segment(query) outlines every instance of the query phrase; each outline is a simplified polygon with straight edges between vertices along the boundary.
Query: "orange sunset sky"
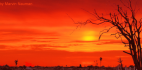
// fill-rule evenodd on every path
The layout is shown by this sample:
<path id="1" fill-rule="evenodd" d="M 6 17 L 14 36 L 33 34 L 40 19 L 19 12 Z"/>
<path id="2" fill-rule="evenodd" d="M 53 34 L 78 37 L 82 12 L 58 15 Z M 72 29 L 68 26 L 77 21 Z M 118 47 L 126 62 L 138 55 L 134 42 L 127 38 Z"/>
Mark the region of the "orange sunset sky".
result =
<path id="1" fill-rule="evenodd" d="M 98 41 L 99 36 L 101 31 L 106 28 L 108 28 L 113 25 L 107 23 L 102 25 L 98 25 L 88 24 L 84 26 L 76 28 L 79 24 L 74 24 L 73 20 L 76 22 L 83 22 L 88 19 L 95 19 L 95 17 L 89 13 L 84 10 L 86 10 L 92 13 L 93 13 L 95 8 L 98 13 L 98 14 L 103 13 L 107 17 L 110 12 L 116 12 L 117 14 L 117 5 L 123 6 L 121 2 L 118 0 L 19 0 L 1 0 L 0 3 L 0 65 L 4 65 L 7 64 L 11 66 L 15 66 L 14 60 L 18 60 L 18 66 L 24 66 L 22 65 L 33 66 L 59 66 L 57 65 L 64 66 L 79 66 L 79 64 L 82 64 L 82 66 L 86 66 L 91 65 L 95 66 L 96 64 L 96 59 L 98 63 L 98 66 L 100 66 L 100 62 L 99 58 L 102 57 L 102 61 L 101 65 L 106 66 L 116 66 L 120 63 L 118 63 L 118 59 L 121 57 L 123 61 L 123 66 L 126 66 L 133 65 L 133 62 L 131 56 L 121 51 L 125 51 L 123 50 L 129 51 L 128 47 L 124 47 L 124 44 L 121 43 L 121 39 L 117 39 L 113 36 L 109 35 L 117 30 L 113 29 L 108 33 L 106 33 L 102 36 L 100 41 Z M 140 9 L 137 13 L 136 17 L 139 19 L 142 15 L 141 10 L 142 5 L 140 0 L 135 0 L 137 1 L 133 2 L 133 6 L 137 5 L 136 6 L 136 9 Z M 30 5 L 21 5 L 18 3 L 30 3 Z M 126 3 L 127 1 L 125 0 L 124 3 Z M 9 3 L 9 6 L 8 4 L 4 3 Z"/>

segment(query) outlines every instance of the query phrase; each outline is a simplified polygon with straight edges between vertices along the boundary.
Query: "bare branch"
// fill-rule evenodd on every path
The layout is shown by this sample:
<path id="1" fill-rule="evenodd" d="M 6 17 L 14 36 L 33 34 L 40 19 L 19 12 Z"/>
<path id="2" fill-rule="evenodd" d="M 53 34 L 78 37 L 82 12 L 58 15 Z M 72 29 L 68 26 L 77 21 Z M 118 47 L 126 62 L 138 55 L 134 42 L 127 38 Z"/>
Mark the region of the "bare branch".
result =
<path id="1" fill-rule="evenodd" d="M 129 54 L 130 55 L 132 55 L 132 54 L 125 51 L 122 52 Z"/>
<path id="2" fill-rule="evenodd" d="M 101 37 L 104 33 L 105 33 L 109 32 L 111 28 L 112 30 L 112 28 L 116 26 L 113 26 L 108 29 L 104 29 L 108 31 L 104 32 L 102 32 L 99 37 L 99 41 Z M 103 31 L 104 31 L 104 30 L 103 29 Z"/>
<path id="3" fill-rule="evenodd" d="M 99 25 L 103 23 L 105 23 L 105 21 L 99 23 L 95 23 L 90 20 L 88 20 L 84 23 L 88 24 L 86 23 L 90 23 L 94 24 Z"/>
<path id="4" fill-rule="evenodd" d="M 71 18 L 71 19 L 74 23 L 76 22 L 67 14 L 69 18 Z"/>
<path id="5" fill-rule="evenodd" d="M 123 5 L 127 8 L 130 9 L 130 7 L 125 5 L 122 1 L 123 0 L 120 0 Z"/>

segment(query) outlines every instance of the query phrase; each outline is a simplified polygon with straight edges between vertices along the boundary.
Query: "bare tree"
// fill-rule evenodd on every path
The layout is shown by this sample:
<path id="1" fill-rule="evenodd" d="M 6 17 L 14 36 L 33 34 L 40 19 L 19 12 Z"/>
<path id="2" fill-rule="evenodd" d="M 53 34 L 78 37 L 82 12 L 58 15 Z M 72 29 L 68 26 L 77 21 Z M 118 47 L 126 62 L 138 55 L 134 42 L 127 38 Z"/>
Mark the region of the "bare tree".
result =
<path id="1" fill-rule="evenodd" d="M 86 22 L 82 23 L 76 23 L 78 24 L 82 24 L 80 25 L 85 24 L 83 25 L 90 23 L 98 25 L 106 23 L 111 23 L 112 25 L 113 26 L 107 29 L 104 29 L 100 35 L 99 38 L 100 39 L 103 34 L 109 32 L 112 28 L 116 28 L 117 32 L 110 35 L 114 35 L 117 39 L 120 38 L 121 38 L 121 40 L 124 45 L 129 47 L 130 52 L 123 51 L 123 52 L 128 54 L 132 56 L 133 61 L 135 65 L 135 67 L 137 70 L 141 70 L 142 63 L 141 46 L 140 38 L 140 34 L 142 30 L 141 28 L 142 24 L 142 20 L 140 19 L 141 20 L 136 19 L 135 14 L 137 13 L 135 13 L 136 11 L 132 6 L 131 0 L 129 0 L 128 4 L 129 3 L 128 7 L 127 5 L 126 5 L 120 0 L 121 2 L 124 6 L 124 8 L 127 8 L 127 10 L 126 12 L 123 8 L 118 5 L 117 6 L 117 12 L 119 13 L 115 14 L 117 13 L 111 13 L 109 14 L 109 18 L 105 18 L 102 14 L 102 16 L 98 15 L 99 14 L 95 11 L 96 12 L 91 15 L 94 15 L 96 17 L 97 21 L 99 20 L 100 22 L 99 23 L 95 23 L 95 22 L 91 20 L 87 20 Z M 123 36 L 127 41 L 128 42 L 124 42 L 122 39 Z M 130 16 L 127 11 L 129 11 L 131 14 Z"/>
<path id="2" fill-rule="evenodd" d="M 101 58 L 100 56 L 100 68 L 101 66 L 102 56 Z"/>
<path id="3" fill-rule="evenodd" d="M 17 66 L 18 60 L 15 60 L 16 68 Z"/>
<path id="4" fill-rule="evenodd" d="M 118 61 L 120 64 L 121 70 L 123 70 L 123 67 L 121 58 L 120 57 Z"/>

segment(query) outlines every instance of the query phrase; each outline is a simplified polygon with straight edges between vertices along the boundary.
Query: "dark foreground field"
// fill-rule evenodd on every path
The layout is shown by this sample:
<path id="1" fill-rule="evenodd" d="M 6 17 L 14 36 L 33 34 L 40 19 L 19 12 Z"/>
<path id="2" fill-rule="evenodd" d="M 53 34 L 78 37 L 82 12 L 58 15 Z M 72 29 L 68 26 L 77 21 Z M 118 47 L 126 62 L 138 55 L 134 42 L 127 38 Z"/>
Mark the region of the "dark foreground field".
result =
<path id="1" fill-rule="evenodd" d="M 122 70 L 118 67 L 105 67 L 101 66 L 103 67 L 94 66 L 80 67 L 70 66 L 72 67 L 64 67 L 60 66 L 50 67 L 43 67 L 39 66 L 31 67 L 22 66 L 16 67 L 10 67 L 6 65 L 7 66 L 0 66 L 0 70 Z M 134 67 L 130 66 L 132 67 L 124 67 L 123 70 L 134 70 Z"/>

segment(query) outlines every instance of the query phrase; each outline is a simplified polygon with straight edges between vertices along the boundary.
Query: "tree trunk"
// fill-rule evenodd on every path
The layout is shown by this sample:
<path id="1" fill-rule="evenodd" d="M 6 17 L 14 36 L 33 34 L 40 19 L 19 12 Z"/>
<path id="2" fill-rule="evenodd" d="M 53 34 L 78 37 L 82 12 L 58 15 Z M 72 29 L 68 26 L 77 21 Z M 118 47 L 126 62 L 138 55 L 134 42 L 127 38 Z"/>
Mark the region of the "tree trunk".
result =
<path id="1" fill-rule="evenodd" d="M 141 67 L 139 62 L 138 62 L 136 54 L 132 55 L 132 57 L 135 65 L 135 69 L 140 70 L 141 70 Z M 136 53 L 135 51 L 134 53 Z"/>

